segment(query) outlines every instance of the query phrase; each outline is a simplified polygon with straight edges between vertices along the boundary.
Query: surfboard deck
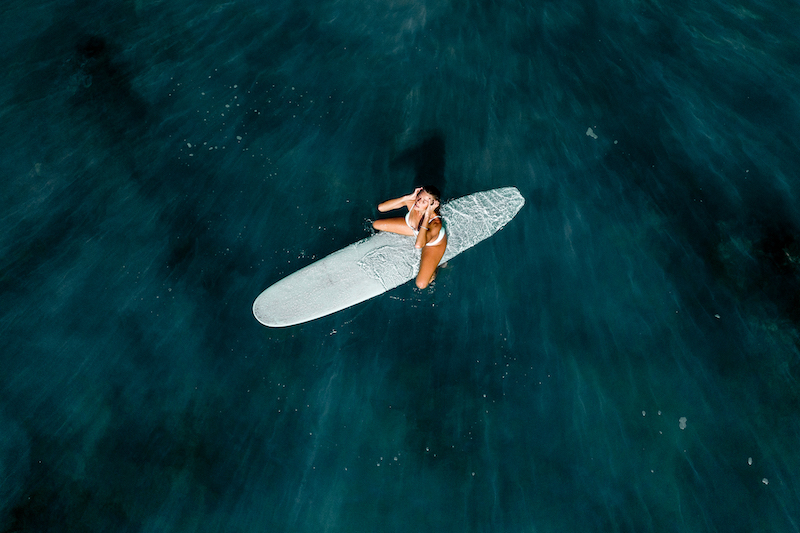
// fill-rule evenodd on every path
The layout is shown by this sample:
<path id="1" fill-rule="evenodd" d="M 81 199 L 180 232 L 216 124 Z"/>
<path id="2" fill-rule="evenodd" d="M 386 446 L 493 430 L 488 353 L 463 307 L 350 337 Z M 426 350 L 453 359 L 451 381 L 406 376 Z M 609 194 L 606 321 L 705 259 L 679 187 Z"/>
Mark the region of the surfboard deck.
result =
<path id="1" fill-rule="evenodd" d="M 261 324 L 271 327 L 285 327 L 310 321 L 355 305 L 381 294 L 415 278 L 417 273 L 421 252 L 414 247 L 415 237 L 381 232 L 357 242 L 327 256 L 278 281 L 260 294 L 253 303 L 253 314 Z M 475 193 L 449 201 L 440 208 L 449 240 L 440 265 L 499 231 L 517 214 L 524 204 L 524 198 L 514 186 Z"/>

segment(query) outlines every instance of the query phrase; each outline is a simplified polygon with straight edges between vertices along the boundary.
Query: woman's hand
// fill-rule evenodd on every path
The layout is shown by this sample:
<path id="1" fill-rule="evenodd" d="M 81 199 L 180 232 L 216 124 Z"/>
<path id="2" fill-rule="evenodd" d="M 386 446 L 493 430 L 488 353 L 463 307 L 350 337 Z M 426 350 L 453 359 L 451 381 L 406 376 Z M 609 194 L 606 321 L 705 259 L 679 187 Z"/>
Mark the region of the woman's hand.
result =
<path id="1" fill-rule="evenodd" d="M 419 193 L 422 189 L 422 187 L 417 187 L 413 193 L 397 198 L 383 202 L 378 205 L 378 211 L 382 212 L 386 212 L 391 210 L 398 209 L 405 206 L 411 211 Z"/>
<path id="2" fill-rule="evenodd" d="M 428 206 L 426 209 L 424 216 L 426 221 L 428 220 L 435 215 L 435 211 L 438 207 L 439 205 L 439 201 L 434 199 Z"/>
<path id="3" fill-rule="evenodd" d="M 406 196 L 405 199 L 407 201 L 416 201 L 418 195 L 421 190 L 422 192 L 422 187 L 417 187 L 414 191 L 414 192 Z"/>

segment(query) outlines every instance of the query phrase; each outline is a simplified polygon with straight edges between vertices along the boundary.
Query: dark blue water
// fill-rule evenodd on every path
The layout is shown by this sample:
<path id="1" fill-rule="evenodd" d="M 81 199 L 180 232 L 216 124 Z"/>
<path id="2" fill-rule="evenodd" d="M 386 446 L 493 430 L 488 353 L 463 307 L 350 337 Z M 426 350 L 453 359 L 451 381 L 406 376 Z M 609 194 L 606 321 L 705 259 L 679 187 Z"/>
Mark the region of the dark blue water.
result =
<path id="1" fill-rule="evenodd" d="M 0 531 L 373 532 L 798 531 L 800 527 L 800 183 L 800 6 L 794 2 L 448 2 L 444 1 L 90 2 L 7 2 L 0 12 L 4 74 L 0 80 L 2 231 L 0 238 Z M 285 275 L 366 235 L 377 203 L 432 180 L 448 197 L 514 184 L 528 203 L 505 230 L 450 262 L 429 290 L 406 285 L 367 303 L 302 326 L 272 331 L 254 321 L 249 307 L 259 292 Z"/>

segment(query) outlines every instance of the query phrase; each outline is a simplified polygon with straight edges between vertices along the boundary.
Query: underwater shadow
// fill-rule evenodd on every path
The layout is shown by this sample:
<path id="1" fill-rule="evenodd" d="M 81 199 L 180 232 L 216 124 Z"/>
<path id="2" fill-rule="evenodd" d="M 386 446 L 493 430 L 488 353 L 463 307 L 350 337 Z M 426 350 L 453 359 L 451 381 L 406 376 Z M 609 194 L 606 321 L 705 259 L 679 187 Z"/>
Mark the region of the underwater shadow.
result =
<path id="1" fill-rule="evenodd" d="M 390 162 L 390 168 L 394 170 L 410 168 L 414 169 L 414 181 L 412 187 L 424 185 L 433 185 L 441 191 L 446 191 L 445 167 L 446 163 L 446 156 L 445 139 L 441 131 L 433 131 L 422 136 L 423 140 L 419 142 L 401 150 L 398 155 L 392 158 Z"/>

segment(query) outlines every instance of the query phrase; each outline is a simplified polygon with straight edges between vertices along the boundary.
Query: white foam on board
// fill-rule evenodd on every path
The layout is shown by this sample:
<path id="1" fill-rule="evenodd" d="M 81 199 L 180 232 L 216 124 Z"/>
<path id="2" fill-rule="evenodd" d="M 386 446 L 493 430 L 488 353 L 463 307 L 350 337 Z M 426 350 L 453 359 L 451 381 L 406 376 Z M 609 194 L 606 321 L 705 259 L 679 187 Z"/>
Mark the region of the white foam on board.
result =
<path id="1" fill-rule="evenodd" d="M 442 206 L 441 211 L 447 236 L 447 247 L 444 255 L 440 262 L 444 263 L 497 232 L 514 217 L 524 203 L 524 199 L 515 188 L 503 188 L 474 194 L 451 201 Z M 405 237 L 373 250 L 366 254 L 358 264 L 370 277 L 381 282 L 387 291 L 416 277 L 422 250 L 414 248 L 414 237 Z"/>

